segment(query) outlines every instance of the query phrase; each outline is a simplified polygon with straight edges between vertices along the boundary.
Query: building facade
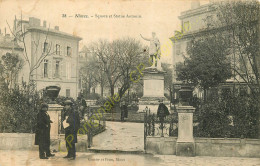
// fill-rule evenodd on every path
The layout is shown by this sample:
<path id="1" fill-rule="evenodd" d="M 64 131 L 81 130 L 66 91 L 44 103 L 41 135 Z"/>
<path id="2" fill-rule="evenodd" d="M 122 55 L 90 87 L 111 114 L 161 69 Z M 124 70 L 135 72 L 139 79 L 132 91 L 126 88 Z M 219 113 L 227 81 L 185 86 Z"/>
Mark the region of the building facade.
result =
<path id="1" fill-rule="evenodd" d="M 193 1 L 191 4 L 191 9 L 186 11 L 181 12 L 179 18 L 181 22 L 181 28 L 180 32 L 175 32 L 175 36 L 182 36 L 178 38 L 171 38 L 173 45 L 173 66 L 175 71 L 176 67 L 178 63 L 184 62 L 184 57 L 188 57 L 187 51 L 187 47 L 191 44 L 191 40 L 195 37 L 202 36 L 209 30 L 216 30 L 214 29 L 210 29 L 212 20 L 216 20 L 216 14 L 217 12 L 213 1 L 205 5 L 200 5 L 200 1 Z M 225 82 L 220 85 L 222 89 L 226 88 L 227 89 L 232 88 L 234 85 L 240 88 L 243 83 L 245 87 L 245 83 L 243 80 L 240 75 L 239 75 L 234 72 L 232 77 Z M 243 73 L 242 69 L 244 65 L 232 54 L 228 55 L 232 65 L 240 67 L 241 72 Z M 180 88 L 181 81 L 180 83 L 177 79 L 177 73 L 175 72 L 173 74 L 173 83 L 175 86 L 175 95 L 174 93 L 175 98 L 178 97 L 177 92 Z M 196 93 L 200 98 L 204 97 L 202 91 L 196 88 Z M 249 73 L 254 74 L 250 70 L 250 68 L 248 68 Z M 237 50 L 233 49 L 231 50 L 235 52 Z M 248 93 L 250 88 L 247 88 Z M 223 33 L 227 33 L 224 30 Z M 248 61 L 244 63 L 249 63 Z M 180 34 L 177 33 L 182 33 Z"/>
<path id="2" fill-rule="evenodd" d="M 28 82 L 30 76 L 35 82 L 37 92 L 44 89 L 48 86 L 57 86 L 61 87 L 59 95 L 61 96 L 77 98 L 79 91 L 78 87 L 79 69 L 79 42 L 82 38 L 66 33 L 60 31 L 58 26 L 56 26 L 52 29 L 46 26 L 46 22 L 45 20 L 41 26 L 41 20 L 36 18 L 31 17 L 28 22 L 24 20 L 20 21 L 14 20 L 14 31 L 17 36 L 23 32 L 24 32 L 24 41 L 23 39 L 23 35 L 20 35 L 20 45 L 24 47 L 24 53 L 28 58 L 27 62 L 21 71 L 19 75 L 19 82 L 23 81 Z"/>

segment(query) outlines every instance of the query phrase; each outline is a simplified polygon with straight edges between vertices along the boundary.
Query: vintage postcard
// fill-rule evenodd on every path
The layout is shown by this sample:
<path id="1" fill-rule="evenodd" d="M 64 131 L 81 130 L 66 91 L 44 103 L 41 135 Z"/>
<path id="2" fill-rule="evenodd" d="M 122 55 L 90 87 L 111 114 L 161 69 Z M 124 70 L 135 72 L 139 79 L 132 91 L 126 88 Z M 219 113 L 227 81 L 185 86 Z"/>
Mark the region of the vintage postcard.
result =
<path id="1" fill-rule="evenodd" d="M 253 165 L 260 165 L 260 49 L 260 5 L 259 0 L 88 0 L 0 0 L 0 166 L 57 166 L 83 165 L 92 166 L 110 165 L 115 166 L 164 166 Z"/>

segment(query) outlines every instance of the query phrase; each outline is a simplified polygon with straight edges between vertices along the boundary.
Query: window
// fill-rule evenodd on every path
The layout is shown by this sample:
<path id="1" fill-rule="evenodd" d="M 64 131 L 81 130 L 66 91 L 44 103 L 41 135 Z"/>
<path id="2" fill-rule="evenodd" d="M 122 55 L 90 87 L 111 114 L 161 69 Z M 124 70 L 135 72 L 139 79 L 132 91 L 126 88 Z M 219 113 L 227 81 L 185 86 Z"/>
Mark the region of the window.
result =
<path id="1" fill-rule="evenodd" d="M 70 97 L 70 89 L 66 89 L 66 97 Z"/>
<path id="2" fill-rule="evenodd" d="M 46 42 L 44 42 L 44 46 L 43 51 L 44 53 L 48 52 L 48 43 Z"/>
<path id="3" fill-rule="evenodd" d="M 71 52 L 72 54 L 71 50 L 72 51 L 71 48 L 72 47 L 67 46 L 67 56 L 71 56 Z"/>
<path id="4" fill-rule="evenodd" d="M 57 78 L 61 77 L 60 76 L 60 61 L 56 61 L 55 66 L 55 72 L 54 76 Z"/>
<path id="5" fill-rule="evenodd" d="M 48 76 L 48 60 L 44 60 L 44 67 L 43 72 L 44 78 L 47 78 Z"/>
<path id="6" fill-rule="evenodd" d="M 188 21 L 184 22 L 183 27 L 183 32 L 186 33 L 190 30 L 190 23 L 191 22 Z"/>
<path id="7" fill-rule="evenodd" d="M 58 44 L 56 44 L 56 55 L 60 55 L 60 45 Z"/>

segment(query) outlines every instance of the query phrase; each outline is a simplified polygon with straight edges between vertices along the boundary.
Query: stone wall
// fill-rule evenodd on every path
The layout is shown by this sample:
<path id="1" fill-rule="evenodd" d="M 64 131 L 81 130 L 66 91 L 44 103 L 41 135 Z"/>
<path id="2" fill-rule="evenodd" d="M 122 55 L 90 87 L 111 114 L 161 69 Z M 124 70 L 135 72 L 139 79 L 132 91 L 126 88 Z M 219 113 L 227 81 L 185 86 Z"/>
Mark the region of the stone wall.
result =
<path id="1" fill-rule="evenodd" d="M 198 156 L 203 156 L 226 157 L 260 157 L 260 139 L 250 139 L 228 138 L 226 139 L 222 138 L 195 138 L 195 155 Z M 159 154 L 176 155 L 176 144 L 177 138 L 175 137 L 147 137 L 146 148 L 146 153 Z"/>
<path id="2" fill-rule="evenodd" d="M 38 152 L 38 145 L 34 145 L 35 139 L 35 134 L 25 133 L 0 133 L 0 150 L 37 150 Z M 53 140 L 51 140 L 51 145 L 50 149 L 52 150 L 55 150 L 63 153 L 66 154 L 66 147 L 65 136 L 63 135 L 61 135 L 59 139 Z M 87 151 L 87 136 L 85 135 L 83 136 L 78 136 L 78 143 L 76 143 L 76 147 L 77 151 L 83 152 Z"/>

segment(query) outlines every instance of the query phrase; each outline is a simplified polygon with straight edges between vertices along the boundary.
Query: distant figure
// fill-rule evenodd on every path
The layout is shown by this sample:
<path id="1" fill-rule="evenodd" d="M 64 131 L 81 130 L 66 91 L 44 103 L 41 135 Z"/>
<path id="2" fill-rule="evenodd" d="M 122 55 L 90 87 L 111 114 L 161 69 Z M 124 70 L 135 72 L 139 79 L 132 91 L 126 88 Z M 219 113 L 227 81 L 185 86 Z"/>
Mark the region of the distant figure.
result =
<path id="1" fill-rule="evenodd" d="M 75 143 L 77 143 L 77 133 L 80 126 L 80 120 L 78 112 L 73 109 L 72 106 L 73 104 L 71 100 L 66 100 L 65 103 L 64 110 L 65 108 L 65 113 L 63 119 L 63 126 L 65 130 L 65 133 L 66 147 L 68 150 L 68 154 L 63 158 L 68 158 L 72 160 L 74 160 L 76 157 L 76 152 Z"/>
<path id="2" fill-rule="evenodd" d="M 86 113 L 87 106 L 86 102 L 82 95 L 79 95 L 78 99 L 77 97 L 78 108 L 80 115 L 81 118 L 84 119 L 85 111 Z"/>
<path id="3" fill-rule="evenodd" d="M 158 38 L 156 37 L 156 33 L 154 32 L 152 32 L 152 38 L 147 38 L 143 37 L 140 33 L 140 35 L 144 40 L 149 41 L 150 41 L 150 45 L 149 50 L 150 59 L 151 59 L 153 64 L 152 65 L 151 67 L 156 67 L 160 69 L 161 67 L 160 60 L 159 62 L 161 52 L 160 51 L 160 42 Z"/>
<path id="4" fill-rule="evenodd" d="M 122 101 L 121 109 L 120 107 L 121 111 L 121 121 L 124 121 L 125 116 L 126 118 L 126 112 L 128 114 L 127 110 L 127 106 L 124 101 L 123 103 Z"/>
<path id="5" fill-rule="evenodd" d="M 35 138 L 35 145 L 39 145 L 39 155 L 40 159 L 48 159 L 48 157 L 52 157 L 56 155 L 50 153 L 50 127 L 51 127 L 50 123 L 52 123 L 52 122 L 48 113 L 47 114 L 48 106 L 46 103 L 44 103 L 42 104 L 38 114 L 37 115 L 37 122 Z"/>

